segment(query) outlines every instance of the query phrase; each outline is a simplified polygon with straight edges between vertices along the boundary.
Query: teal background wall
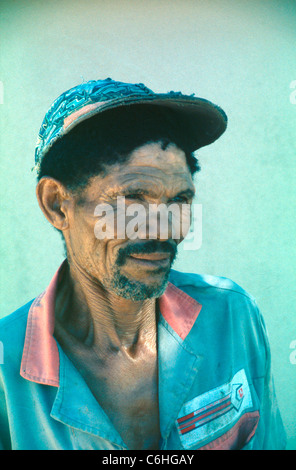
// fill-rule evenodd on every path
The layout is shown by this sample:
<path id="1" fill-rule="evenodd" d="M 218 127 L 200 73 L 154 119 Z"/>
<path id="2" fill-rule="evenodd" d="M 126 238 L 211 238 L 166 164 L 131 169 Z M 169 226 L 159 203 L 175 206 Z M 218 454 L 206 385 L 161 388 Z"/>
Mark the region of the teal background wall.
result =
<path id="1" fill-rule="evenodd" d="M 288 449 L 296 449 L 296 377 L 295 350 L 291 346 L 296 337 L 295 301 L 296 267 L 295 237 L 296 101 L 292 82 L 296 80 L 296 2 L 287 0 L 217 0 L 207 1 L 191 0 L 79 1 L 75 0 L 27 1 L 1 0 L 1 77 L 0 98 L 1 139 L 0 144 L 1 166 L 1 316 L 5 316 L 41 292 L 46 286 L 63 258 L 63 247 L 60 239 L 41 215 L 35 197 L 35 177 L 30 170 L 33 164 L 35 142 L 42 119 L 51 102 L 63 91 L 85 80 L 110 77 L 124 81 L 142 82 L 156 91 L 180 90 L 207 98 L 222 106 L 229 116 L 228 130 L 220 140 L 199 152 L 202 171 L 196 178 L 198 193 L 197 201 L 203 205 L 203 243 L 198 251 L 181 251 L 175 268 L 182 270 L 230 277 L 256 297 L 265 319 L 270 337 L 274 375 L 278 398 L 288 437 Z"/>

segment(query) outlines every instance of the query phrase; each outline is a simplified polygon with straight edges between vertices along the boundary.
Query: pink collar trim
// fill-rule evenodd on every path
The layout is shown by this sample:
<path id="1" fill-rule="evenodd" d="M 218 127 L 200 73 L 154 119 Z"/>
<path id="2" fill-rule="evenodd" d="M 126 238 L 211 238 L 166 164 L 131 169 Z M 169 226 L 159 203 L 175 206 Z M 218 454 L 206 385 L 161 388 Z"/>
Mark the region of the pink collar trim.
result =
<path id="1" fill-rule="evenodd" d="M 54 317 L 56 292 L 60 273 L 64 265 L 64 261 L 53 277 L 47 289 L 34 300 L 29 310 L 25 340 L 21 365 L 20 375 L 24 378 L 37 383 L 45 384 L 55 386 L 59 386 L 59 352 L 57 343 L 53 336 L 54 330 Z M 159 306 L 163 317 L 183 341 L 190 331 L 197 318 L 202 307 L 197 301 L 171 283 L 169 283 L 165 292 L 159 299 Z"/>

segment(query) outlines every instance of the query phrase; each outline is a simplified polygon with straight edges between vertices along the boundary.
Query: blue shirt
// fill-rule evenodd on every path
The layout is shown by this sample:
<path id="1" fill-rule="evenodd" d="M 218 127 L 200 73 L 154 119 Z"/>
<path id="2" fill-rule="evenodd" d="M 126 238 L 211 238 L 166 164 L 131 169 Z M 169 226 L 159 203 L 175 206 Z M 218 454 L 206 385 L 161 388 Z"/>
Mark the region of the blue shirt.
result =
<path id="1" fill-rule="evenodd" d="M 271 372 L 269 344 L 264 322 L 253 297 L 229 279 L 219 277 L 180 273 L 172 270 L 168 286 L 163 296 L 159 298 L 160 315 L 158 329 L 159 406 L 161 438 L 159 448 L 165 450 L 192 449 L 243 449 L 248 450 L 285 449 L 286 438 L 276 399 Z M 45 292 L 15 312 L 0 320 L 0 340 L 3 346 L 4 357 L 0 369 L 0 449 L 29 450 L 89 450 L 126 450 L 127 446 L 93 395 L 80 374 L 66 355 L 54 337 L 54 324 L 55 294 L 63 264 L 57 272 Z"/>

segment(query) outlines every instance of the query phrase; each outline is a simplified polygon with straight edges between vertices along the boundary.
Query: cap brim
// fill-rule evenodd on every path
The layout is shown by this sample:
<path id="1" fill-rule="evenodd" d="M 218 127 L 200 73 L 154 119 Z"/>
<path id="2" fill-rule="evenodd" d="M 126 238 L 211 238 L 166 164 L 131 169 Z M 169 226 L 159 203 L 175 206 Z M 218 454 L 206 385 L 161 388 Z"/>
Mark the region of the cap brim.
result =
<path id="1" fill-rule="evenodd" d="M 96 102 L 85 106 L 69 116 L 65 119 L 63 129 L 63 134 L 67 133 L 81 122 L 105 111 L 120 107 L 138 105 L 144 105 L 149 104 L 155 106 L 155 111 L 158 108 L 166 108 L 170 109 L 175 113 L 176 119 L 180 119 L 185 126 L 188 136 L 188 144 L 191 150 L 194 151 L 212 143 L 220 137 L 226 129 L 227 125 L 227 117 L 224 111 L 220 107 L 205 99 L 185 95 L 177 96 L 171 96 L 171 94 L 155 94 L 151 96 L 135 95 L 132 96 L 119 98 L 102 102 Z"/>

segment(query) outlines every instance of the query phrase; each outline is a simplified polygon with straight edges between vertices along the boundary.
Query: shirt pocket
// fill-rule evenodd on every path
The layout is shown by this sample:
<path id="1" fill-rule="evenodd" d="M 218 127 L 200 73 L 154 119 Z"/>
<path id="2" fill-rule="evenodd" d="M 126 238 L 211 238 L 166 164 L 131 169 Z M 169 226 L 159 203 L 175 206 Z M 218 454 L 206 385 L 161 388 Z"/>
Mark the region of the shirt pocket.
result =
<path id="1" fill-rule="evenodd" d="M 230 381 L 220 386 L 194 398 L 183 405 L 176 422 L 177 428 L 182 446 L 186 449 L 215 450 L 231 450 L 240 449 L 248 443 L 255 433 L 259 420 L 258 401 L 255 396 L 251 394 L 251 389 L 246 376 L 245 370 L 241 369 L 233 377 Z"/>

